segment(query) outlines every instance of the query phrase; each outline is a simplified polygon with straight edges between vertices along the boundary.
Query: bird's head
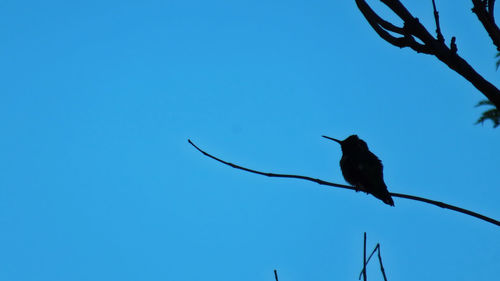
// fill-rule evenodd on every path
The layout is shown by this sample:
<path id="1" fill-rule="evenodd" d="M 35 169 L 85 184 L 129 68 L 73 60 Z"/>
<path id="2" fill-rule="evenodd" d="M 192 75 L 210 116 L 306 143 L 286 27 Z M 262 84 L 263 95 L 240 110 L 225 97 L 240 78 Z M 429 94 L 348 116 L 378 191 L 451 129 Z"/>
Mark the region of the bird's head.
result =
<path id="1" fill-rule="evenodd" d="M 368 147 L 367 144 L 356 135 L 352 135 L 342 141 L 337 139 L 326 136 L 323 135 L 323 137 L 334 141 L 340 144 L 341 148 L 344 153 L 348 152 L 357 151 L 368 151 Z"/>

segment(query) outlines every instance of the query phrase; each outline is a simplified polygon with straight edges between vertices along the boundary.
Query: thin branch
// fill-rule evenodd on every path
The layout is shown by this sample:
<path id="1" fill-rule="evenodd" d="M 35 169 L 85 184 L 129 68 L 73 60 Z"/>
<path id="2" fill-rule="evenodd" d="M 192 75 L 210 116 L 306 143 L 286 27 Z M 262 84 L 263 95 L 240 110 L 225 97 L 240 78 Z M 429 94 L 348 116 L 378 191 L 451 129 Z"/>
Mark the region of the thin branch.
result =
<path id="1" fill-rule="evenodd" d="M 376 246 L 373 250 L 369 256 L 366 262 L 366 264 L 368 264 L 374 254 L 377 250 L 379 246 L 378 242 Z M 359 275 L 358 280 L 360 280 L 362 276 L 363 272 L 363 269 L 362 269 Z"/>
<path id="2" fill-rule="evenodd" d="M 436 27 L 436 32 L 438 41 L 443 42 L 444 42 L 444 38 L 441 32 L 441 30 L 439 20 L 439 12 L 438 12 L 436 7 L 435 0 L 432 0 L 433 9 L 435 21 Z"/>
<path id="3" fill-rule="evenodd" d="M 427 203 L 443 208 L 456 211 L 465 214 L 472 216 L 485 221 L 489 222 L 498 226 L 500 226 L 500 221 L 491 218 L 472 211 L 445 203 L 421 197 L 410 195 L 398 193 L 391 193 L 390 192 L 391 196 L 409 199 L 423 202 Z"/>
<path id="4" fill-rule="evenodd" d="M 378 248 L 379 250 L 380 245 L 379 247 L 379 243 L 378 242 L 376 246 L 370 255 L 367 261 L 367 265 L 371 259 L 373 255 L 377 250 Z"/>
<path id="5" fill-rule="evenodd" d="M 279 281 L 278 280 L 277 270 L 275 269 L 274 269 L 275 281 Z"/>
<path id="6" fill-rule="evenodd" d="M 380 245 L 378 242 L 377 244 L 371 253 L 366 262 L 367 265 L 376 251 L 378 254 L 379 263 L 380 265 L 382 274 L 385 281 L 387 281 L 387 276 L 386 278 L 385 270 L 383 266 L 380 250 Z M 358 280 L 360 280 L 364 270 L 366 270 L 363 268 L 359 275 Z"/>
<path id="7" fill-rule="evenodd" d="M 204 155 L 226 165 L 238 169 L 253 173 L 270 177 L 291 178 L 301 179 L 318 183 L 318 184 L 323 185 L 336 187 L 358 191 L 364 191 L 352 186 L 351 186 L 334 183 L 306 176 L 287 174 L 268 173 L 255 170 L 247 168 L 225 161 L 214 156 L 204 151 L 197 146 L 190 140 L 188 138 L 188 142 L 196 149 Z M 395 197 L 404 198 L 417 201 L 423 202 L 437 206 L 443 208 L 455 211 L 472 216 L 496 225 L 500 227 L 500 221 L 495 220 L 491 218 L 477 213 L 472 211 L 448 204 L 438 201 L 416 196 L 404 194 L 396 193 L 390 193 L 391 196 Z"/>
<path id="8" fill-rule="evenodd" d="M 381 245 L 377 244 L 378 248 L 378 257 L 381 269 L 382 274 L 384 279 L 384 281 L 387 281 L 387 279 L 383 265 L 380 251 L 380 246 Z"/>
<path id="9" fill-rule="evenodd" d="M 225 161 L 214 156 L 204 151 L 195 145 L 192 141 L 188 139 L 188 142 L 193 146 L 199 151 L 206 156 L 231 167 L 249 172 L 270 177 L 290 178 L 294 178 L 306 180 L 318 183 L 318 184 L 336 187 L 358 191 L 364 191 L 352 186 L 345 185 L 334 183 L 328 182 L 323 180 L 310 177 L 306 176 L 286 174 L 282 174 L 272 173 L 263 172 L 247 168 Z"/>
<path id="10" fill-rule="evenodd" d="M 366 264 L 367 266 L 366 253 L 366 232 L 364 232 L 364 236 L 363 251 L 363 271 L 362 269 L 363 277 L 363 281 L 367 281 Z"/>

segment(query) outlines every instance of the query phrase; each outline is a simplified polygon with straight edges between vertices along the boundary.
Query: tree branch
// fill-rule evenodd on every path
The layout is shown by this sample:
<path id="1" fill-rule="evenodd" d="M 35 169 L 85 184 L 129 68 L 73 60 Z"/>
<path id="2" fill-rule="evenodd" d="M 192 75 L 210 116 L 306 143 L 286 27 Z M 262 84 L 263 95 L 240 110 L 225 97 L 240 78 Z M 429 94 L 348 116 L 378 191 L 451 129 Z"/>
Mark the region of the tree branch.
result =
<path id="1" fill-rule="evenodd" d="M 498 108 L 500 108 L 500 90 L 480 75 L 462 58 L 457 53 L 457 49 L 455 37 L 453 37 L 449 48 L 445 43 L 440 36 L 439 20 L 437 16 L 437 11 L 435 10 L 435 17 L 437 28 L 437 39 L 433 37 L 423 25 L 419 22 L 418 18 L 414 17 L 399 0 L 380 0 L 396 14 L 404 23 L 403 28 L 399 28 L 384 20 L 372 10 L 365 0 L 354 0 L 361 12 L 378 35 L 383 39 L 389 43 L 400 48 L 409 47 L 419 53 L 431 54 L 444 63 L 467 80 L 493 103 Z M 485 4 L 485 0 L 472 0 L 475 4 L 474 10 L 485 26 L 487 30 L 493 29 L 498 30 L 492 16 L 488 14 Z M 490 10 L 493 6 L 495 0 L 488 0 Z M 393 36 L 388 32 L 392 32 L 403 36 L 401 37 Z M 493 34 L 498 37 L 500 47 L 500 32 Z M 417 42 L 415 38 L 419 39 L 422 43 Z M 494 28 L 490 26 L 494 23 Z"/>
<path id="2" fill-rule="evenodd" d="M 363 281 L 367 281 L 366 264 L 367 266 L 366 251 L 366 232 L 364 232 L 364 236 L 363 251 L 363 267 L 362 271 Z"/>
<path id="3" fill-rule="evenodd" d="M 381 270 L 384 280 L 385 281 L 387 281 L 387 277 L 386 276 L 384 267 L 382 261 L 380 250 L 380 246 L 381 245 L 377 244 L 378 248 L 378 257 Z"/>
<path id="4" fill-rule="evenodd" d="M 188 142 L 196 149 L 204 155 L 228 166 L 248 172 L 266 176 L 271 177 L 289 178 L 293 178 L 305 180 L 318 183 L 318 184 L 323 185 L 341 188 L 348 189 L 356 191 L 364 191 L 352 186 L 351 186 L 334 183 L 306 176 L 289 174 L 285 174 L 271 173 L 259 171 L 247 168 L 225 161 L 214 156 L 208 153 L 201 149 L 197 146 L 188 138 Z M 396 193 L 390 193 L 391 196 L 395 197 L 404 198 L 416 201 L 424 202 L 432 205 L 466 214 L 499 226 L 500 226 L 500 221 L 491 218 L 477 213 L 472 211 L 448 204 L 438 201 L 416 196 L 404 194 Z"/>
<path id="5" fill-rule="evenodd" d="M 436 7 L 435 0 L 432 0 L 432 2 L 434 14 L 435 21 L 436 27 L 437 40 L 441 42 L 444 42 L 444 38 L 441 32 L 439 18 L 439 12 L 438 12 Z"/>
<path id="6" fill-rule="evenodd" d="M 472 12 L 475 13 L 478 19 L 481 23 L 487 32 L 493 43 L 497 47 L 497 51 L 500 51 L 500 30 L 495 21 L 494 14 L 494 6 L 495 0 L 472 0 L 473 5 Z"/>
<path id="7" fill-rule="evenodd" d="M 384 280 L 385 281 L 387 281 L 387 276 L 386 278 L 385 270 L 383 266 L 380 250 L 380 245 L 378 242 L 377 244 L 366 261 L 366 265 L 368 264 L 372 257 L 375 252 L 377 251 L 378 253 L 379 265 L 380 263 L 381 270 Z M 363 268 L 359 275 L 358 281 L 359 280 L 360 280 L 365 268 Z M 366 235 L 366 232 L 365 233 Z"/>
<path id="8" fill-rule="evenodd" d="M 369 7 L 365 1 L 359 0 L 355 0 L 358 7 L 374 30 L 376 31 L 379 36 L 391 44 L 400 48 L 409 47 L 417 52 L 422 53 L 431 54 L 431 50 L 424 45 L 417 42 L 413 37 L 408 34 L 406 25 L 403 27 L 398 27 L 389 22 L 384 20 L 379 16 Z M 403 36 L 397 37 L 390 34 L 389 31 Z"/>

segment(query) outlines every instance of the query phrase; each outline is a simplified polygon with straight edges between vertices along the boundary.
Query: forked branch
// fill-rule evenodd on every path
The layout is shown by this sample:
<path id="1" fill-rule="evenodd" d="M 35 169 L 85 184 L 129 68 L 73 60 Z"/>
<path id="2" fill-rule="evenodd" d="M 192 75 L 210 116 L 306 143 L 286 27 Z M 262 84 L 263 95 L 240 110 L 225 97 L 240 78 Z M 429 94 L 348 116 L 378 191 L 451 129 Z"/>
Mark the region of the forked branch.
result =
<path id="1" fill-rule="evenodd" d="M 436 30 L 437 40 L 441 42 L 444 42 L 444 38 L 441 31 L 439 17 L 439 12 L 438 12 L 436 7 L 435 0 L 432 0 L 433 9 L 435 21 L 436 26 Z"/>
<path id="2" fill-rule="evenodd" d="M 493 43 L 497 48 L 500 53 L 500 30 L 495 21 L 494 14 L 494 8 L 495 0 L 472 0 L 473 5 L 472 12 L 475 13 L 478 19 L 481 23 L 487 32 Z"/>
<path id="3" fill-rule="evenodd" d="M 393 45 L 401 48 L 408 47 L 419 53 L 429 54 L 434 56 L 467 80 L 483 94 L 498 108 L 500 108 L 500 90 L 480 75 L 462 58 L 457 53 L 456 38 L 452 37 L 449 48 L 446 44 L 439 25 L 439 16 L 433 0 L 434 15 L 436 23 L 436 27 L 437 39 L 419 22 L 418 18 L 414 17 L 399 0 L 379 0 L 383 3 L 395 13 L 403 22 L 403 27 L 399 27 L 383 19 L 367 4 L 366 0 L 355 0 L 358 7 L 361 12 L 378 35 L 383 39 Z M 472 0 L 475 4 L 475 12 L 482 21 L 492 38 L 498 38 L 498 42 L 497 49 L 500 44 L 500 33 L 495 23 L 494 25 L 493 8 L 494 0 Z"/>
<path id="4" fill-rule="evenodd" d="M 364 261 L 363 268 L 360 273 L 359 276 L 358 280 L 360 280 L 362 276 L 366 276 L 366 267 L 368 264 L 370 260 L 376 251 L 378 252 L 378 255 L 379 263 L 382 275 L 384 279 L 384 281 L 387 281 L 387 277 L 386 276 L 384 267 L 382 261 L 382 259 L 380 251 L 380 245 L 378 242 L 375 247 L 369 257 Z M 364 255 L 365 257 L 366 249 L 366 231 L 364 234 Z"/>
<path id="5" fill-rule="evenodd" d="M 225 161 L 210 154 L 201 149 L 188 139 L 188 142 L 196 149 L 204 155 L 228 166 L 248 172 L 270 177 L 291 178 L 300 179 L 309 181 L 317 183 L 321 185 L 329 186 L 352 190 L 357 191 L 363 191 L 355 187 L 334 183 L 306 176 L 299 175 L 287 174 L 269 173 L 251 169 Z M 394 197 L 404 198 L 417 201 L 423 202 L 443 208 L 469 215 L 496 225 L 500 227 L 500 221 L 491 218 L 477 213 L 472 211 L 448 204 L 438 201 L 416 196 L 404 194 L 396 193 L 389 193 Z"/>

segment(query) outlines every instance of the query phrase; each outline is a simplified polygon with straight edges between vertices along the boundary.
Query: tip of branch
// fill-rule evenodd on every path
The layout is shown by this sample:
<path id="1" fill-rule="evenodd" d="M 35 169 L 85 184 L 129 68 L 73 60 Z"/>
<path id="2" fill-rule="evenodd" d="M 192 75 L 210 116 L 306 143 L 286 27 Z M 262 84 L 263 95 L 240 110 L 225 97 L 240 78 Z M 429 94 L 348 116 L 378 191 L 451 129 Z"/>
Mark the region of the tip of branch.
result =
<path id="1" fill-rule="evenodd" d="M 190 144 L 198 150 L 201 151 L 190 139 L 188 139 L 188 143 Z"/>

